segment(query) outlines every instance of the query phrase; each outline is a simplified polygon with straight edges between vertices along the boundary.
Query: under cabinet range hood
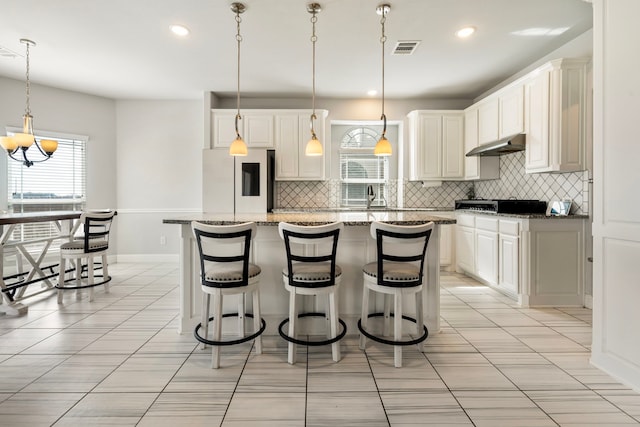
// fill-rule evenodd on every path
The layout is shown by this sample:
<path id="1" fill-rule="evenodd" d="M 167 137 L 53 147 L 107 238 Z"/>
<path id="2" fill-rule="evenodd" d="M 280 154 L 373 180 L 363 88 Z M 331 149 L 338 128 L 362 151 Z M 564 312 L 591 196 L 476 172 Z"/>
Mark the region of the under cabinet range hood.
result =
<path id="1" fill-rule="evenodd" d="M 481 145 L 468 152 L 466 155 L 467 157 L 476 156 L 497 156 L 525 150 L 525 134 L 516 134 L 493 142 Z"/>

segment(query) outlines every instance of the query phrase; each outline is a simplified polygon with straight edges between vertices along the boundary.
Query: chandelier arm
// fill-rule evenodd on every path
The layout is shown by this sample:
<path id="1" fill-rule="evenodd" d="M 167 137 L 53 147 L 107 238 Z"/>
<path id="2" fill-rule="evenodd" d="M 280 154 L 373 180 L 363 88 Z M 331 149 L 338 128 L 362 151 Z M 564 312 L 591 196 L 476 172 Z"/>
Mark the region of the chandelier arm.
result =
<path id="1" fill-rule="evenodd" d="M 38 161 L 34 161 L 34 162 L 38 162 L 46 160 L 51 156 L 42 149 L 38 143 L 38 141 L 34 139 L 34 144 L 41 154 L 45 156 L 46 158 L 43 160 Z"/>

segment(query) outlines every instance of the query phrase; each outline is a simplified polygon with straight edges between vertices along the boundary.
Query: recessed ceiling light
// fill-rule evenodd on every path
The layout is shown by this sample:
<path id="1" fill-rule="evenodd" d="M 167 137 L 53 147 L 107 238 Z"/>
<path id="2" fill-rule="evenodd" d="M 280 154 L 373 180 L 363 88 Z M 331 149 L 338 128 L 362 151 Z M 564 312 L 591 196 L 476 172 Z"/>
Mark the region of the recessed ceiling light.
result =
<path id="1" fill-rule="evenodd" d="M 184 26 L 180 25 L 172 25 L 171 24 L 170 29 L 175 35 L 182 37 L 185 37 L 190 34 L 190 30 Z"/>
<path id="2" fill-rule="evenodd" d="M 461 38 L 465 38 L 471 36 L 476 30 L 476 28 L 472 26 L 468 26 L 461 29 L 456 32 L 457 37 Z"/>
<path id="3" fill-rule="evenodd" d="M 374 96 L 378 94 L 377 90 L 373 89 L 368 91 L 367 90 L 367 95 L 372 96 Z"/>

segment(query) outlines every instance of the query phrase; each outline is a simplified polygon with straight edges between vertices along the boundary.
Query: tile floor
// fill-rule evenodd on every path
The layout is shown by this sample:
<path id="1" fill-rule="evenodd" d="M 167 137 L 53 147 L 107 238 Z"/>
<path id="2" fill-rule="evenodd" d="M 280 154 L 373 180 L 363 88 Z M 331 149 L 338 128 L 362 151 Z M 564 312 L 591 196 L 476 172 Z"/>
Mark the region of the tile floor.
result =
<path id="1" fill-rule="evenodd" d="M 507 298 L 461 275 L 442 275 L 442 333 L 429 336 L 423 354 L 411 347 L 405 351 L 403 369 L 394 369 L 391 349 L 370 344 L 366 352 L 359 351 L 355 335 L 343 339 L 343 360 L 336 364 L 331 361 L 328 348 L 302 348 L 296 366 L 286 364 L 286 344 L 278 337 L 264 337 L 265 353 L 257 357 L 248 344 L 223 350 L 222 369 L 211 370 L 209 352 L 197 349 L 193 336 L 176 334 L 178 264 L 115 264 L 111 269 L 114 278 L 111 294 L 98 291 L 94 303 L 67 295 L 63 306 L 58 306 L 53 295 L 29 301 L 29 314 L 21 317 L 0 316 L 0 426 L 84 426 L 88 425 L 189 426 L 449 426 L 613 426 L 640 425 L 640 395 L 589 365 L 591 311 L 584 309 L 519 309 Z"/>

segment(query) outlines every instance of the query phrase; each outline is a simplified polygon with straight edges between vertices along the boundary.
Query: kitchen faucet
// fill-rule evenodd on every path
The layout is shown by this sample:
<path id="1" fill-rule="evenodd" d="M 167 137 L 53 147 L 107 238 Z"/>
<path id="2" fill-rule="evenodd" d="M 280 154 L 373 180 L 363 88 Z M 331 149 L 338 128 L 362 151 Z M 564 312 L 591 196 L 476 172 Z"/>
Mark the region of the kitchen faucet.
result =
<path id="1" fill-rule="evenodd" d="M 367 188 L 367 209 L 370 209 L 371 205 L 371 203 L 375 200 L 376 196 L 376 195 L 373 190 L 373 186 L 372 185 L 368 185 Z"/>

